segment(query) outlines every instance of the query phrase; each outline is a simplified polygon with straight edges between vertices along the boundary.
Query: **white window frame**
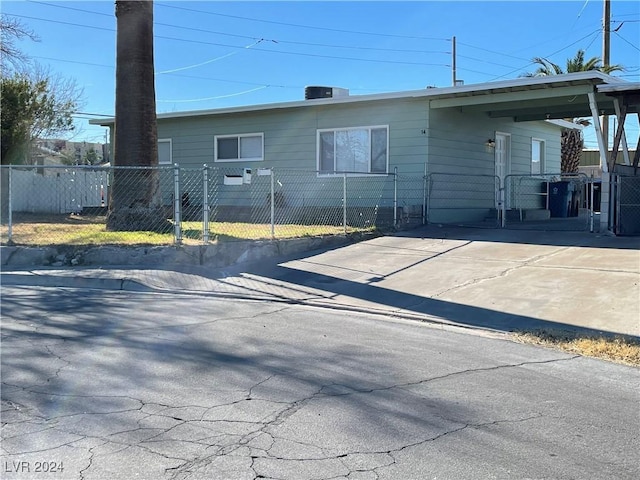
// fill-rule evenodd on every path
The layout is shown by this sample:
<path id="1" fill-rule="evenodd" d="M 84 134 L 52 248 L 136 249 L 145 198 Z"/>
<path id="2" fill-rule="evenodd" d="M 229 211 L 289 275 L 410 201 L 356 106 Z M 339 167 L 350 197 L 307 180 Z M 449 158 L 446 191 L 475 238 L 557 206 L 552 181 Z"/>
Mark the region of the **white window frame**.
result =
<path id="1" fill-rule="evenodd" d="M 349 176 L 369 176 L 374 175 L 387 176 L 389 173 L 389 124 L 381 125 L 365 126 L 338 128 L 318 129 L 316 143 L 316 163 L 318 175 L 320 177 L 343 176 L 345 173 Z M 369 137 L 369 141 L 371 141 L 371 131 L 376 129 L 386 129 L 386 149 L 385 172 L 371 172 L 371 152 L 369 148 L 368 167 L 368 172 L 343 172 L 335 170 L 335 135 L 334 138 L 334 171 L 330 173 L 323 173 L 321 170 L 321 133 L 331 132 L 335 133 L 345 131 L 353 131 L 364 130 L 368 131 Z"/>
<path id="2" fill-rule="evenodd" d="M 159 157 L 158 160 L 158 164 L 161 165 L 172 165 L 173 163 L 173 156 L 172 139 L 168 138 L 157 139 L 157 144 L 164 143 L 169 143 L 169 162 L 161 162 Z"/>
<path id="3" fill-rule="evenodd" d="M 260 132 L 260 133 L 235 134 L 227 135 L 214 135 L 214 162 L 219 163 L 248 162 L 256 162 L 264 160 L 264 133 Z M 238 141 L 238 148 L 240 151 L 241 139 L 247 137 L 259 137 L 261 142 L 261 152 L 260 157 L 251 157 L 228 159 L 218 159 L 218 140 L 221 139 L 236 138 Z M 238 154 L 240 157 L 241 153 L 239 150 Z"/>
<path id="4" fill-rule="evenodd" d="M 545 164 L 546 156 L 546 140 L 540 138 L 532 137 L 531 142 L 530 170 L 531 175 L 544 175 L 546 166 Z M 533 169 L 534 157 L 533 159 L 534 143 L 539 143 L 540 147 L 540 157 L 539 161 L 540 165 L 540 172 L 534 172 Z"/>

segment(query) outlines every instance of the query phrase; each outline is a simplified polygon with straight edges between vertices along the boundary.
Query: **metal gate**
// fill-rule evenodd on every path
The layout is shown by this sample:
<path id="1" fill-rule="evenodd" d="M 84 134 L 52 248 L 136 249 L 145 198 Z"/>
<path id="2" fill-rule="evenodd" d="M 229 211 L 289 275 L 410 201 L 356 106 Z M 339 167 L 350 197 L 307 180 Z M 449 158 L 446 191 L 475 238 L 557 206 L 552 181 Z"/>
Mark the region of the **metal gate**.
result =
<path id="1" fill-rule="evenodd" d="M 616 235 L 640 235 L 640 176 L 611 175 L 611 192 L 613 200 L 612 205 L 614 211 L 611 217 L 613 221 L 613 230 Z"/>
<path id="2" fill-rule="evenodd" d="M 593 231 L 594 217 L 592 206 L 590 178 L 583 174 L 546 174 L 524 175 L 520 174 L 506 175 L 502 190 L 504 199 L 503 203 L 502 224 L 505 228 L 519 229 L 559 231 Z"/>

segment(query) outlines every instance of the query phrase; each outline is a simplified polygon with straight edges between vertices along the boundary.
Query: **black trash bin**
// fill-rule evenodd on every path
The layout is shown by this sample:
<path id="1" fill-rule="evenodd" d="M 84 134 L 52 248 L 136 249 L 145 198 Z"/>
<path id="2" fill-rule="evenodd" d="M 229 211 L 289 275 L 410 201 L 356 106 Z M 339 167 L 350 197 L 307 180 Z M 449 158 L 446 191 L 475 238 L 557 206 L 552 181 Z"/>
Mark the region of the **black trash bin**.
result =
<path id="1" fill-rule="evenodd" d="M 559 181 L 557 182 L 550 182 L 549 187 L 549 208 L 551 217 L 566 217 L 570 216 L 572 204 L 574 188 L 573 182 L 569 181 Z"/>

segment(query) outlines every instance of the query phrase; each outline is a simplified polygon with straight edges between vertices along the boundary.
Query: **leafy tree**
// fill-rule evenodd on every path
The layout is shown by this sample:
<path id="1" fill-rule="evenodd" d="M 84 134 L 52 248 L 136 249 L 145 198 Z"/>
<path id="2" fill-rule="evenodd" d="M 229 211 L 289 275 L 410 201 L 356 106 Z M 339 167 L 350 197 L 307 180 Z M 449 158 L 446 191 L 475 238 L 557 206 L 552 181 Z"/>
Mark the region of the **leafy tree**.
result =
<path id="1" fill-rule="evenodd" d="M 545 58 L 539 57 L 535 57 L 532 61 L 539 66 L 536 71 L 524 74 L 525 77 L 536 77 L 588 71 L 599 71 L 608 74 L 625 69 L 620 65 L 602 65 L 600 57 L 593 57 L 585 61 L 585 54 L 584 50 L 579 50 L 574 57 L 567 59 L 565 69 Z M 561 135 L 561 173 L 577 173 L 580 162 L 581 155 L 584 148 L 584 139 L 582 135 L 582 131 L 578 129 L 563 129 Z M 581 119 L 567 119 L 575 123 L 585 125 L 588 121 Z"/>
<path id="2" fill-rule="evenodd" d="M 24 38 L 38 40 L 37 36 L 17 20 L 0 15 L 0 97 L 2 101 L 0 116 L 0 161 L 3 165 L 13 163 L 23 163 L 29 159 L 29 154 L 33 139 L 44 136 L 54 136 L 74 130 L 72 114 L 79 106 L 82 93 L 73 81 L 54 75 L 47 69 L 29 62 L 28 58 L 16 47 L 15 41 Z M 8 169 L 1 169 L 0 215 L 3 222 L 8 218 Z"/>
<path id="3" fill-rule="evenodd" d="M 99 163 L 100 162 L 100 158 L 98 154 L 94 148 L 92 148 L 87 151 L 86 151 L 84 156 L 83 159 L 83 164 L 90 165 L 94 165 Z"/>
<path id="4" fill-rule="evenodd" d="M 33 139 L 49 136 L 54 136 L 74 130 L 73 113 L 77 110 L 81 95 L 74 82 L 51 75 L 48 70 L 37 68 L 28 73 L 15 72 L 9 76 L 1 75 L 0 84 L 2 102 L 1 117 L 1 142 L 0 147 L 2 164 L 28 162 L 28 153 Z"/>
<path id="5" fill-rule="evenodd" d="M 158 165 L 153 41 L 153 1 L 115 1 L 115 11 L 117 27 L 116 46 L 116 109 L 114 166 L 136 166 L 153 167 Z M 107 228 L 111 230 L 156 230 L 169 227 L 160 202 L 158 171 L 153 169 L 125 170 L 116 168 L 110 192 L 109 212 L 107 218 Z"/>

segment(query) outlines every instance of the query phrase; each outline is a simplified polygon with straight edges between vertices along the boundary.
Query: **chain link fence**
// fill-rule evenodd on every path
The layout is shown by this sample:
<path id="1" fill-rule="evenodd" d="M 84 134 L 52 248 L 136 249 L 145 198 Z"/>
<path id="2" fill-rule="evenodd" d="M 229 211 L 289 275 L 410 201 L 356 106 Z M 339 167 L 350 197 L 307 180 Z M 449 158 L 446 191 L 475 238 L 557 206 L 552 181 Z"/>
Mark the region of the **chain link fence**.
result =
<path id="1" fill-rule="evenodd" d="M 504 178 L 503 188 L 504 205 L 502 223 L 505 228 L 518 229 L 537 229 L 553 231 L 592 231 L 594 227 L 593 198 L 592 180 L 584 174 L 577 173 L 573 174 L 562 174 L 508 175 Z"/>
<path id="2" fill-rule="evenodd" d="M 386 175 L 354 173 L 323 175 L 316 171 L 299 169 L 241 168 L 236 166 L 188 168 L 168 165 L 153 168 L 74 166 L 2 166 L 1 236 L 3 244 L 47 245 L 58 244 L 143 244 L 204 243 L 225 240 L 286 238 L 315 235 L 339 234 L 376 229 L 388 229 L 428 223 L 497 228 L 552 230 L 593 230 L 598 217 L 600 199 L 594 197 L 594 181 L 583 174 L 507 175 L 502 183 L 498 176 L 447 173 L 409 174 L 394 171 Z M 617 204 L 618 225 L 631 225 L 629 218 L 640 213 L 640 190 L 632 178 L 620 177 L 616 191 L 626 191 Z"/>
<path id="3" fill-rule="evenodd" d="M 430 173 L 427 180 L 427 189 L 428 195 L 426 219 L 428 223 L 461 225 L 466 226 L 491 227 L 495 228 L 500 226 L 500 180 L 498 176 L 488 175 L 454 174 L 444 173 Z"/>
<path id="4" fill-rule="evenodd" d="M 53 166 L 2 166 L 2 218 L 1 235 L 3 244 L 45 245 L 62 244 L 147 244 L 202 243 L 221 240 L 282 238 L 313 235 L 342 234 L 357 231 L 391 228 L 410 221 L 410 214 L 424 211 L 423 176 L 375 175 L 348 173 L 324 176 L 315 171 L 292 169 L 217 167 L 185 168 L 171 165 L 149 168 L 133 167 Z M 422 222 L 422 216 L 411 221 Z"/>
<path id="5" fill-rule="evenodd" d="M 613 193 L 612 218 L 612 226 L 615 233 L 619 235 L 640 235 L 640 177 L 634 176 L 615 174 L 611 174 L 611 188 Z"/>

